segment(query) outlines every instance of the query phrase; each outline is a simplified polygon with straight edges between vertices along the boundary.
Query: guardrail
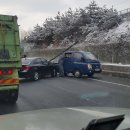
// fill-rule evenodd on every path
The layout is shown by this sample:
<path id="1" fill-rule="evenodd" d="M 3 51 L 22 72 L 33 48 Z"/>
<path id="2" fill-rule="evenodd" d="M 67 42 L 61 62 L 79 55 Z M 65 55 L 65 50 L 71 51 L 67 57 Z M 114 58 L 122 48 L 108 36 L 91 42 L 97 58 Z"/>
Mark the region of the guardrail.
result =
<path id="1" fill-rule="evenodd" d="M 124 15 L 130 13 L 130 8 L 127 9 L 123 10 L 122 10 L 117 13 L 120 15 Z"/>
<path id="2" fill-rule="evenodd" d="M 117 64 L 103 63 L 102 64 L 102 69 L 103 71 L 101 72 L 107 75 L 110 75 L 120 77 L 126 78 L 130 78 L 130 65 Z"/>

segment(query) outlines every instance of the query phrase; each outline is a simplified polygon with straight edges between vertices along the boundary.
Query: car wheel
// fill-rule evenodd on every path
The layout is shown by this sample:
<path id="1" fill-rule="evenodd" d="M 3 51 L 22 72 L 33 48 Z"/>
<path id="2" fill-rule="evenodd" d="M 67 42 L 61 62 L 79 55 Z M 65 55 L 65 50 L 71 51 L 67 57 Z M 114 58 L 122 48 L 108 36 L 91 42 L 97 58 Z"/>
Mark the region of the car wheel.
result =
<path id="1" fill-rule="evenodd" d="M 39 80 L 40 76 L 38 72 L 36 71 L 33 73 L 32 80 L 36 81 Z"/>
<path id="2" fill-rule="evenodd" d="M 82 75 L 80 71 L 79 70 L 75 70 L 73 74 L 75 78 L 81 78 Z"/>

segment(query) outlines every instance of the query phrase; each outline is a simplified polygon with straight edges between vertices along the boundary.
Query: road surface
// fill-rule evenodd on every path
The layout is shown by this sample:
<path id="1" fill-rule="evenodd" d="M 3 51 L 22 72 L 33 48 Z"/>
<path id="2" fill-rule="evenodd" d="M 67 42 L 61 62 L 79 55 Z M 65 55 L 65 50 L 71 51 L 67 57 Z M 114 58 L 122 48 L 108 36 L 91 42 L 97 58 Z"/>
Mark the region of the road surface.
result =
<path id="1" fill-rule="evenodd" d="M 130 79 L 126 79 L 108 76 L 102 75 L 97 75 L 93 78 L 89 78 L 85 77 L 80 79 L 78 79 L 71 77 L 61 78 L 63 77 L 49 78 L 42 79 L 40 80 L 35 82 L 27 80 L 21 80 L 19 98 L 16 104 L 14 105 L 4 103 L 0 103 L 0 114 L 15 113 L 19 112 L 35 110 L 42 109 L 55 108 L 66 107 L 87 106 L 94 106 L 109 107 L 113 107 L 130 108 Z"/>

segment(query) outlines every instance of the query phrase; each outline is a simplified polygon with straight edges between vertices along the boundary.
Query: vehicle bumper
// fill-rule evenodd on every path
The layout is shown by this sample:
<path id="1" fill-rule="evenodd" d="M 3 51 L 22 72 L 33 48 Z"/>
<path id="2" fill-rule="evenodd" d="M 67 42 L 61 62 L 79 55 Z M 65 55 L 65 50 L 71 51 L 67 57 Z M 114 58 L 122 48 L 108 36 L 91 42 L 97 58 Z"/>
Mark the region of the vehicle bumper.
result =
<path id="1" fill-rule="evenodd" d="M 27 72 L 20 72 L 18 73 L 20 78 L 29 78 L 30 76 L 31 75 Z"/>
<path id="2" fill-rule="evenodd" d="M 102 69 L 100 69 L 96 71 L 95 69 L 94 73 L 101 73 L 102 71 Z"/>
<path id="3" fill-rule="evenodd" d="M 10 91 L 15 90 L 19 89 L 18 88 L 18 85 L 13 85 L 9 86 L 0 86 L 0 99 L 5 99 L 10 93 Z"/>
<path id="4" fill-rule="evenodd" d="M 93 69 L 90 69 L 82 71 L 83 76 L 84 75 L 88 74 L 87 75 L 95 73 L 101 73 L 102 71 L 102 69 L 97 70 Z"/>
<path id="5" fill-rule="evenodd" d="M 83 71 L 82 72 L 83 75 L 88 75 L 94 73 L 94 70 L 92 69 L 87 70 L 87 69 Z"/>

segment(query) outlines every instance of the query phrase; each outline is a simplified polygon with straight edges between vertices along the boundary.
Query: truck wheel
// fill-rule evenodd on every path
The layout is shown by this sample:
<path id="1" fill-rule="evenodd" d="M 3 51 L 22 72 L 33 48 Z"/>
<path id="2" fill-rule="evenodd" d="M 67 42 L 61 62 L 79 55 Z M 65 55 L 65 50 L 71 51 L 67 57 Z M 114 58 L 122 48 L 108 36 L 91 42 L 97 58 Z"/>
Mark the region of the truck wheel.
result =
<path id="1" fill-rule="evenodd" d="M 73 74 L 75 78 L 81 78 L 82 75 L 80 71 L 79 70 L 75 70 Z"/>
<path id="2" fill-rule="evenodd" d="M 15 104 L 18 98 L 18 96 L 19 90 L 17 89 L 15 90 L 10 90 L 7 101 L 12 104 Z"/>
<path id="3" fill-rule="evenodd" d="M 38 72 L 36 71 L 35 71 L 32 76 L 32 80 L 36 81 L 39 80 L 40 76 Z"/>

